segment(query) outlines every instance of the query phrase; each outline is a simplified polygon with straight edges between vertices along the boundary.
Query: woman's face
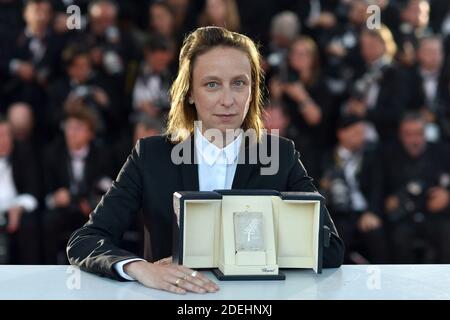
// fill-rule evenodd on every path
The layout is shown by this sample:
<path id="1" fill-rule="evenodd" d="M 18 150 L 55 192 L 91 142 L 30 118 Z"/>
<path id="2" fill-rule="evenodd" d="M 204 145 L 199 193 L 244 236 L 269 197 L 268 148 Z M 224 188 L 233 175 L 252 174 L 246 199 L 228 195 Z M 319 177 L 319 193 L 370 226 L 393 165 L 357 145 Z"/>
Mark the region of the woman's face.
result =
<path id="1" fill-rule="evenodd" d="M 292 68 L 297 71 L 306 70 L 311 69 L 313 65 L 313 55 L 311 50 L 306 42 L 302 41 L 296 41 L 293 45 L 289 57 L 289 61 Z"/>
<path id="2" fill-rule="evenodd" d="M 218 25 L 222 25 L 224 22 L 226 17 L 227 11 L 226 5 L 224 0 L 208 0 L 206 4 L 206 11 L 212 22 Z"/>
<path id="3" fill-rule="evenodd" d="M 241 127 L 249 108 L 251 97 L 251 67 L 250 62 L 247 56 L 244 52 L 237 49 L 224 47 L 216 47 L 197 57 L 194 63 L 192 78 L 192 85 L 190 98 L 193 100 L 198 116 L 198 120 L 202 121 L 202 131 L 212 128 L 216 128 L 225 133 L 225 129 L 236 129 Z"/>
<path id="4" fill-rule="evenodd" d="M 150 9 L 150 20 L 155 31 L 159 32 L 164 35 L 171 35 L 174 21 L 173 22 L 174 19 L 170 12 L 164 7 L 157 5 L 153 5 Z"/>

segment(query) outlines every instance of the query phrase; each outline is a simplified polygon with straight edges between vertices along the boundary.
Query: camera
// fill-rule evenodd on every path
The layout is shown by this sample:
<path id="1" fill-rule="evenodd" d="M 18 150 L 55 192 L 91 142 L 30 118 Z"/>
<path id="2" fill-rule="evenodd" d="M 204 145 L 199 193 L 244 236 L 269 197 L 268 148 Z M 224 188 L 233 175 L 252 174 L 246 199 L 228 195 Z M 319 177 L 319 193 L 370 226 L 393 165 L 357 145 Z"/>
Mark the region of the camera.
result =
<path id="1" fill-rule="evenodd" d="M 355 99 L 360 100 L 364 100 L 371 86 L 378 81 L 382 77 L 383 73 L 382 74 L 382 69 L 378 69 L 364 74 L 361 78 L 357 79 L 353 84 L 350 89 L 350 96 Z"/>
<path id="2" fill-rule="evenodd" d="M 86 85 L 82 85 L 77 87 L 73 90 L 73 92 L 74 96 L 83 100 L 83 102 L 90 106 L 95 106 L 97 105 L 95 99 L 95 88 L 92 86 Z"/>
<path id="3" fill-rule="evenodd" d="M 283 83 L 290 83 L 298 81 L 300 78 L 298 74 L 289 66 L 288 60 L 286 54 L 282 53 L 271 53 L 267 58 L 267 62 L 269 65 L 271 70 L 271 74 L 276 75 L 279 80 Z"/>
<path id="4" fill-rule="evenodd" d="M 420 222 L 423 218 L 423 213 L 426 208 L 426 197 L 427 191 L 429 187 L 424 180 L 417 179 L 419 180 L 411 180 L 406 183 L 403 188 L 399 190 L 396 194 L 398 198 L 399 202 L 398 208 L 389 214 L 388 213 L 388 217 L 391 222 L 397 222 L 403 219 L 410 218 L 416 221 Z"/>
<path id="5" fill-rule="evenodd" d="M 324 174 L 324 177 L 321 181 L 322 192 L 327 200 L 329 205 L 333 211 L 339 214 L 346 214 L 352 211 L 351 204 L 350 193 L 350 189 L 345 179 L 342 169 L 336 167 L 329 170 Z"/>

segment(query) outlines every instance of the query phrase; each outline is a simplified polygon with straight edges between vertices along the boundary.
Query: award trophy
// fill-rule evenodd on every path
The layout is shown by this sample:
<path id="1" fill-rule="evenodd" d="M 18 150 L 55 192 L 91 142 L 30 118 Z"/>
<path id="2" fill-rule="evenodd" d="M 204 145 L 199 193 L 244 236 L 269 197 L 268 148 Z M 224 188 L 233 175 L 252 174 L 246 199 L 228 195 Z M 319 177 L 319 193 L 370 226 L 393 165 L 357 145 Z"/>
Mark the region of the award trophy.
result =
<path id="1" fill-rule="evenodd" d="M 323 225 L 323 197 L 317 193 L 291 192 L 279 192 L 271 190 L 217 190 L 210 192 L 174 192 L 174 208 L 176 219 L 174 226 L 173 257 L 178 263 L 190 268 L 211 269 L 219 280 L 284 280 L 285 276 L 279 268 L 311 268 L 320 274 L 322 267 L 322 251 L 324 232 L 330 232 Z"/>
<path id="2" fill-rule="evenodd" d="M 262 227 L 263 221 L 263 214 L 260 212 L 249 212 L 246 211 L 242 212 L 234 212 L 234 220 L 235 242 L 236 252 L 245 251 L 264 251 L 264 232 Z"/>

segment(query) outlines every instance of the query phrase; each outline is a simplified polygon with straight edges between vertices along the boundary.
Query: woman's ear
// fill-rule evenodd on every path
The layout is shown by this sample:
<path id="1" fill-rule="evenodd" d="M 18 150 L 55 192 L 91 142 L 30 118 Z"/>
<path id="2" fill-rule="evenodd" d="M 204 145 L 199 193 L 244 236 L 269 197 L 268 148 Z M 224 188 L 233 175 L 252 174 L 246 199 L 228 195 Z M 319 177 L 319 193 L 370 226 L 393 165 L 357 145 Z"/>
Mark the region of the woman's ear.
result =
<path id="1" fill-rule="evenodd" d="M 190 105 L 194 104 L 194 101 L 192 97 L 190 95 L 188 99 L 189 104 L 192 104 Z"/>

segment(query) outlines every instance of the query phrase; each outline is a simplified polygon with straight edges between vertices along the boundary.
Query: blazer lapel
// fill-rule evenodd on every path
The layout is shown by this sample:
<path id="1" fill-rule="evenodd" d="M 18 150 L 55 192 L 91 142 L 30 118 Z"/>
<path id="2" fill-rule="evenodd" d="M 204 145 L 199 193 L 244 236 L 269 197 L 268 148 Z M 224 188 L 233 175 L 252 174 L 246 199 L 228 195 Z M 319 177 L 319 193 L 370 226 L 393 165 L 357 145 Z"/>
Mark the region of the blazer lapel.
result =
<path id="1" fill-rule="evenodd" d="M 185 191 L 199 191 L 198 172 L 198 165 L 194 161 L 195 153 L 194 144 L 194 140 L 192 136 L 186 140 L 181 143 L 183 144 L 182 149 L 182 153 L 186 150 L 190 150 L 190 163 L 181 163 L 181 170 L 183 189 Z M 184 153 L 183 156 L 184 159 Z"/>
<path id="2" fill-rule="evenodd" d="M 254 165 L 248 164 L 238 164 L 236 170 L 235 175 L 233 180 L 232 189 L 245 189 L 245 188 L 248 184 L 249 179 L 254 169 Z"/>
<path id="3" fill-rule="evenodd" d="M 247 188 L 249 180 L 252 175 L 254 170 L 258 169 L 258 162 L 253 164 L 249 159 L 251 155 L 258 157 L 257 148 L 257 144 L 251 144 L 247 139 L 243 139 L 241 147 L 238 158 L 238 162 L 235 174 L 232 185 L 232 189 L 243 189 Z M 255 159 L 252 159 L 254 163 Z"/>

